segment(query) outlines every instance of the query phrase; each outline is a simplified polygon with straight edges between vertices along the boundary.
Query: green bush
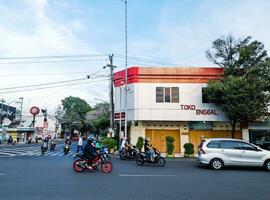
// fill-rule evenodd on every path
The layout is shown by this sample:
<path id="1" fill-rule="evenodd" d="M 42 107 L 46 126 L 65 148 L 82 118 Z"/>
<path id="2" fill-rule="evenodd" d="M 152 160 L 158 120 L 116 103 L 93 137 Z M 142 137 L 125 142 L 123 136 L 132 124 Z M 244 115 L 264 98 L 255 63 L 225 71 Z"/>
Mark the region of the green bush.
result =
<path id="1" fill-rule="evenodd" d="M 139 137 L 136 144 L 136 147 L 141 151 L 144 144 L 144 140 L 143 137 Z"/>
<path id="2" fill-rule="evenodd" d="M 111 138 L 104 138 L 102 141 L 102 145 L 108 148 L 109 149 L 114 149 L 115 146 L 117 146 L 117 143 L 115 139 Z"/>
<path id="3" fill-rule="evenodd" d="M 168 155 L 172 155 L 174 150 L 174 144 L 173 144 L 175 140 L 173 137 L 169 136 L 167 136 L 166 139 L 166 148 L 167 150 L 166 151 Z"/>
<path id="4" fill-rule="evenodd" d="M 184 147 L 185 151 L 184 152 L 185 155 L 189 156 L 194 154 L 194 145 L 191 143 L 185 143 L 183 147 Z"/>

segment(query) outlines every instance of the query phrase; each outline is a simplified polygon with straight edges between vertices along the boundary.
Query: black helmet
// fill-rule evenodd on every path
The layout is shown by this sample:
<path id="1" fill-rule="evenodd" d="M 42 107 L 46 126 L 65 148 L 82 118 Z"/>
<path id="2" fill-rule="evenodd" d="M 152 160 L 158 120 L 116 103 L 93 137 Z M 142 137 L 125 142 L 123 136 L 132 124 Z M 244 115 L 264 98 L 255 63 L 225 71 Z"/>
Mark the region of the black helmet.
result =
<path id="1" fill-rule="evenodd" d="M 90 143 L 94 142 L 94 138 L 93 137 L 89 137 L 88 136 L 87 141 Z"/>

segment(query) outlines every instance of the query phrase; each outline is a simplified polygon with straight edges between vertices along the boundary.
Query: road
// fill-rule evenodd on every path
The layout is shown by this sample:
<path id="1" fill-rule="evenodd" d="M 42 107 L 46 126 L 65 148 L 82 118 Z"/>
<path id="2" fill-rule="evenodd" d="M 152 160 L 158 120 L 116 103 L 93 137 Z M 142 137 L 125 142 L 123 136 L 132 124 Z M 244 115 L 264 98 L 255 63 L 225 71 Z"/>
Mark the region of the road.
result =
<path id="1" fill-rule="evenodd" d="M 259 200 L 269 200 L 270 194 L 270 173 L 261 169 L 253 168 L 231 168 L 220 171 L 214 171 L 208 168 L 198 167 L 195 161 L 191 160 L 172 160 L 168 161 L 165 167 L 161 168 L 151 165 L 141 166 L 137 166 L 134 161 L 121 161 L 117 158 L 113 158 L 113 164 L 114 168 L 112 174 L 104 174 L 99 171 L 91 171 L 80 174 L 75 173 L 72 169 L 73 156 L 46 156 L 17 155 L 10 157 L 0 157 L 0 188 L 1 194 L 0 199 L 7 200 L 19 199 L 36 200 L 50 199 L 51 200 L 61 199 L 70 200 L 90 199 L 97 200 L 102 199 L 106 200 L 115 199 L 132 199 L 136 200 L 141 199 L 147 199 L 163 200 L 172 199 L 191 200 L 195 199 L 204 200 L 230 199 Z M 58 147 L 57 151 L 61 152 L 63 147 Z M 73 151 L 76 149 L 74 144 Z"/>

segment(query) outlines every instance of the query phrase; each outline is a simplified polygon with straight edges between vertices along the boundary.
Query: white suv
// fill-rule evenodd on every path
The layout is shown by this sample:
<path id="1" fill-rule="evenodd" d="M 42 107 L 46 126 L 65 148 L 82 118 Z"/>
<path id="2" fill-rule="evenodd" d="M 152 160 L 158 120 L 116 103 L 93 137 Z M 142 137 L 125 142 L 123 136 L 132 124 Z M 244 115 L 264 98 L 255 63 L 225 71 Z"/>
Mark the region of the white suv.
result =
<path id="1" fill-rule="evenodd" d="M 270 171 L 270 151 L 264 150 L 260 148 L 255 145 L 242 140 L 234 139 L 212 138 L 214 139 L 204 139 L 201 143 L 199 147 L 198 154 L 198 162 L 201 164 L 210 165 L 213 169 L 218 170 L 222 169 L 225 166 L 259 166 L 264 168 Z"/>

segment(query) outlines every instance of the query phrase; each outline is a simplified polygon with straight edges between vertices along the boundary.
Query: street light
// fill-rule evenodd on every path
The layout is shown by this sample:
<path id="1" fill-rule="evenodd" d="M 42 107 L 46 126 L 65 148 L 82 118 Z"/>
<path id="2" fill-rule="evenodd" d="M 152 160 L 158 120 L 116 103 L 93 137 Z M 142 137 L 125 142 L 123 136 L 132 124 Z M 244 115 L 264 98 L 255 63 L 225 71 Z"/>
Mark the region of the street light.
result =
<path id="1" fill-rule="evenodd" d="M 104 102 L 105 103 L 109 103 L 107 101 L 102 99 L 96 98 L 94 98 L 95 100 Z"/>

